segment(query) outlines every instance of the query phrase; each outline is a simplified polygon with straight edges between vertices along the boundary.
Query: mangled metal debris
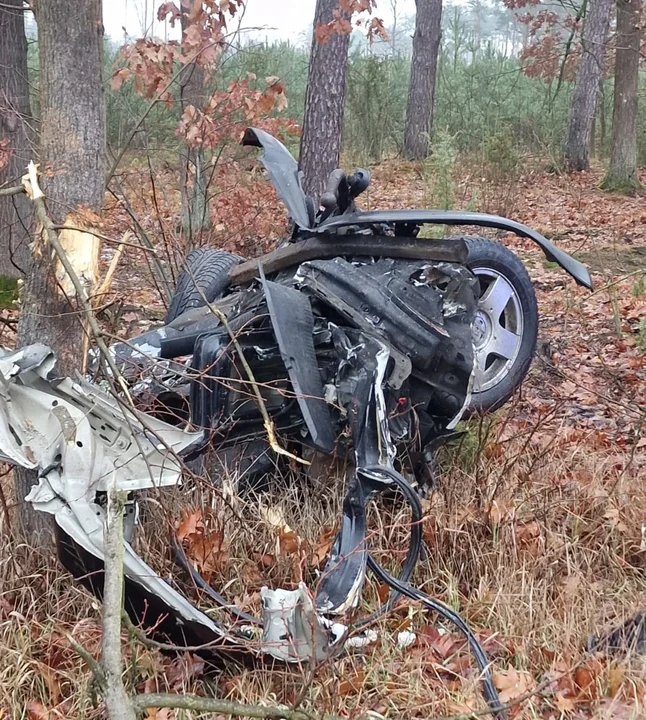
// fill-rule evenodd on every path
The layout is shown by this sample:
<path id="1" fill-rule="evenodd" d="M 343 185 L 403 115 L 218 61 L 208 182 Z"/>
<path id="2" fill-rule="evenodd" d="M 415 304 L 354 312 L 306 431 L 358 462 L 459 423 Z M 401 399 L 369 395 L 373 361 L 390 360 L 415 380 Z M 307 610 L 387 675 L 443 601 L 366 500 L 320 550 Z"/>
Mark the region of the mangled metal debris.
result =
<path id="1" fill-rule="evenodd" d="M 303 264 L 292 273 L 271 281 L 265 279 L 238 293 L 236 302 L 227 299 L 221 304 L 258 381 L 274 381 L 263 385 L 263 397 L 280 433 L 291 434 L 321 453 L 352 452 L 356 471 L 348 485 L 343 506 L 344 519 L 314 599 L 305 591 L 265 591 L 262 650 L 284 660 L 320 659 L 335 649 L 340 637 L 329 630 L 336 616 L 343 620 L 359 601 L 368 562 L 366 505 L 392 483 L 378 468 L 395 468 L 398 445 L 420 435 L 419 410 L 413 423 L 413 405 L 428 407 L 434 394 L 441 395 L 420 437 L 424 443 L 453 424 L 467 403 L 472 362 L 469 321 L 475 309 L 475 283 L 466 270 L 443 263 L 381 261 L 363 266 L 339 260 Z M 244 388 L 238 393 L 235 380 L 245 378 L 227 332 L 214 320 L 211 329 L 194 337 L 190 366 L 180 366 L 189 377 L 187 393 L 192 430 L 167 424 L 155 417 L 123 407 L 120 402 L 83 379 L 56 379 L 51 351 L 36 345 L 1 358 L 4 427 L 0 445 L 10 462 L 40 469 L 40 480 L 27 499 L 38 509 L 52 514 L 66 539 L 101 561 L 103 509 L 97 497 L 111 486 L 131 494 L 180 482 L 182 462 L 218 442 L 224 445 L 265 434 L 262 418 Z M 174 618 L 183 642 L 194 644 L 208 636 L 228 637 L 226 631 L 166 583 L 127 544 L 124 564 L 126 577 L 143 597 L 155 596 L 166 613 Z M 180 391 L 176 380 L 160 383 L 154 371 L 150 374 L 167 392 Z M 374 309 L 368 320 L 362 320 L 359 308 L 370 300 Z M 196 640 L 187 629 L 189 623 L 201 627 Z M 449 383 L 441 374 L 443 366 L 453 368 Z M 415 278 L 408 298 L 402 285 Z M 356 273 L 362 273 L 362 289 L 358 295 Z M 444 286 L 442 292 L 426 278 L 432 277 Z M 415 371 L 427 370 L 427 376 L 416 380 Z M 172 377 L 173 367 L 169 364 L 162 369 Z"/>
<path id="2" fill-rule="evenodd" d="M 329 191 L 336 201 L 317 212 L 302 192 L 295 162 L 279 142 L 257 129 L 246 134 L 246 143 L 265 147 L 264 161 L 295 221 L 292 242 L 265 257 L 229 270 L 229 288 L 222 297 L 204 297 L 204 306 L 190 309 L 168 324 L 110 348 L 134 398 L 155 397 L 157 404 L 153 414 L 134 409 L 82 378 L 56 378 L 52 351 L 39 344 L 0 356 L 0 455 L 11 463 L 39 470 L 39 482 L 27 498 L 38 510 L 52 514 L 57 524 L 59 554 L 65 566 L 100 595 L 104 512 L 100 499 L 109 487 L 129 493 L 133 499 L 147 490 L 179 484 L 184 463 L 213 448 L 224 454 L 234 445 L 242 459 L 266 441 L 268 426 L 284 440 L 312 452 L 347 458 L 354 469 L 345 489 L 342 523 L 314 596 L 303 585 L 295 590 L 262 589 L 262 620 L 235 610 L 230 626 L 212 619 L 165 581 L 125 542 L 126 607 L 133 619 L 180 645 L 209 645 L 212 651 L 254 650 L 288 662 L 320 661 L 338 652 L 346 638 L 369 569 L 393 588 L 386 610 L 403 594 L 443 613 L 467 635 L 481 667 L 490 704 L 497 704 L 486 660 L 474 637 L 457 615 L 408 586 L 422 547 L 420 490 L 429 480 L 429 462 L 469 405 L 477 359 L 471 331 L 482 286 L 467 264 L 467 246 L 463 238 L 427 242 L 416 237 L 423 223 L 466 223 L 512 230 L 535 241 L 582 284 L 590 284 L 584 267 L 527 227 L 488 215 L 410 211 L 358 213 L 354 201 L 369 183 L 369 173 L 334 174 Z M 369 554 L 367 507 L 378 495 L 398 489 L 411 509 L 410 545 L 398 579 L 388 575 Z M 178 559 L 212 600 L 229 610 L 225 600 L 178 553 Z M 369 633 L 352 641 L 355 646 L 375 640 Z M 401 634 L 397 642 L 406 648 L 414 639 Z M 98 355 L 91 371 L 100 370 Z"/>

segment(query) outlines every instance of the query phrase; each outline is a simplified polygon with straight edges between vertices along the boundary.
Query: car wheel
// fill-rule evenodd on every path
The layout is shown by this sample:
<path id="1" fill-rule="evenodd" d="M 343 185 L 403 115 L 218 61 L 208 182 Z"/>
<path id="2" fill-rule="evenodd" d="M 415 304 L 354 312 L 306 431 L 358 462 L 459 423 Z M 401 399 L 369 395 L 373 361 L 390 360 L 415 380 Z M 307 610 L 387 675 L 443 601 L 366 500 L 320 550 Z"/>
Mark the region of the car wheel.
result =
<path id="1" fill-rule="evenodd" d="M 235 254 L 220 250 L 209 248 L 197 248 L 190 252 L 186 258 L 186 268 L 179 276 L 176 288 L 166 315 L 165 324 L 169 324 L 179 316 L 190 309 L 203 306 L 219 298 L 229 285 L 228 271 L 232 267 L 240 263 L 242 259 Z"/>
<path id="2" fill-rule="evenodd" d="M 538 332 L 538 308 L 533 285 L 523 263 L 515 254 L 499 243 L 484 238 L 467 238 L 468 256 L 467 265 L 478 278 L 480 285 L 480 295 L 472 329 L 475 357 L 475 370 L 470 411 L 485 412 L 497 409 L 510 397 L 526 376 L 535 352 Z"/>

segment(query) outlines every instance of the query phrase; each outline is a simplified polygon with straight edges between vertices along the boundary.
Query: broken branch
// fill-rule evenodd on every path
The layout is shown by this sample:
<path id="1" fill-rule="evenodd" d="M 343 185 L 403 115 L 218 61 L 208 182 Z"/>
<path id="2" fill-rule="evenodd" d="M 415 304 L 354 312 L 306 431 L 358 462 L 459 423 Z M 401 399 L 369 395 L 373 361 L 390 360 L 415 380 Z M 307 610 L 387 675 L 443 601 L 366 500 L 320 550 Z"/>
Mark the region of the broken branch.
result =
<path id="1" fill-rule="evenodd" d="M 28 193 L 34 204 L 36 214 L 46 233 L 48 241 L 56 253 L 76 291 L 78 299 L 83 308 L 98 347 L 114 378 L 119 383 L 127 398 L 131 400 L 129 390 L 115 363 L 103 338 L 102 332 L 98 324 L 86 291 L 60 242 L 54 225 L 47 213 L 45 202 L 45 197 L 38 183 L 36 167 L 33 161 L 29 163 L 27 184 L 29 185 Z"/>
<path id="2" fill-rule="evenodd" d="M 102 645 L 102 664 L 105 675 L 104 698 L 108 715 L 113 720 L 136 720 L 134 709 L 124 687 L 122 679 L 121 630 L 121 612 L 123 604 L 123 514 L 125 503 L 125 495 L 112 488 L 108 494 L 107 510 L 104 533 L 104 566 L 105 570 L 103 600 Z"/>
<path id="3" fill-rule="evenodd" d="M 304 465 L 310 465 L 310 462 L 290 452 L 281 446 L 278 442 L 275 430 L 275 426 L 266 408 L 264 399 L 260 391 L 257 381 L 251 368 L 245 357 L 239 342 L 228 323 L 227 319 L 223 312 L 209 301 L 203 293 L 201 293 L 204 300 L 212 313 L 218 318 L 229 335 L 242 364 L 254 394 L 258 407 L 263 419 L 263 423 L 271 449 L 277 454 L 290 458 Z"/>
<path id="4" fill-rule="evenodd" d="M 99 287 L 94 294 L 95 298 L 104 294 L 110 289 L 115 272 L 124 250 L 126 244 L 125 239 L 129 234 L 129 230 L 124 234 L 124 238 L 119 245 L 110 263 L 104 279 Z"/>
<path id="5" fill-rule="evenodd" d="M 11 196 L 20 194 L 25 192 L 25 188 L 22 186 L 14 186 L 12 187 L 0 189 L 0 196 Z"/>
<path id="6" fill-rule="evenodd" d="M 190 710 L 253 718 L 272 718 L 290 720 L 312 720 L 312 716 L 301 711 L 293 710 L 287 707 L 268 707 L 242 704 L 226 700 L 189 695 L 167 694 L 159 693 L 137 695 L 133 700 L 133 705 L 138 712 L 142 712 L 149 708 L 161 708 Z"/>

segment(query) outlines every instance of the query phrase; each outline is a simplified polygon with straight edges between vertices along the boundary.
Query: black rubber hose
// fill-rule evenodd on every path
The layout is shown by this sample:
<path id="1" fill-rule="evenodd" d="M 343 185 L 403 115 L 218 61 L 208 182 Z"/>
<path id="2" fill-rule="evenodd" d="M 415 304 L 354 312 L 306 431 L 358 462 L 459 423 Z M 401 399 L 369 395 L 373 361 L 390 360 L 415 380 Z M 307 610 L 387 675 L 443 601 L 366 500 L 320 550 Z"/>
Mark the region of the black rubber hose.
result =
<path id="1" fill-rule="evenodd" d="M 485 652 L 471 629 L 457 613 L 441 602 L 433 599 L 421 591 L 410 586 L 406 580 L 392 576 L 378 564 L 370 553 L 367 560 L 368 568 L 383 582 L 389 585 L 397 594 L 390 597 L 393 603 L 401 594 L 421 603 L 429 609 L 441 615 L 454 624 L 466 638 L 473 652 L 482 675 L 483 693 L 492 713 L 501 720 L 505 720 L 506 715 L 494 684 L 491 669 Z M 423 514 L 418 495 L 403 476 L 393 469 L 381 466 L 370 466 L 362 469 L 368 472 L 384 474 L 391 478 L 404 495 L 411 507 L 412 521 L 419 529 L 419 539 L 413 548 L 413 528 L 411 528 L 411 544 L 407 561 L 412 555 L 410 550 L 415 550 L 413 568 L 417 561 L 421 550 L 421 523 Z M 405 569 L 408 570 L 408 561 Z"/>
<path id="2" fill-rule="evenodd" d="M 172 533 L 171 536 L 171 544 L 175 553 L 176 562 L 188 573 L 195 584 L 220 606 L 238 619 L 254 625 L 262 625 L 262 622 L 257 618 L 228 603 L 226 599 L 211 586 L 190 563 L 183 548 Z"/>
<path id="3" fill-rule="evenodd" d="M 379 465 L 358 468 L 358 472 L 364 471 L 388 476 L 398 488 L 408 503 L 411 509 L 411 518 L 409 548 L 398 578 L 399 582 L 409 582 L 416 566 L 421 552 L 423 536 L 423 512 L 418 494 L 405 479 L 396 471 L 384 466 Z M 353 628 L 360 628 L 370 624 L 391 610 L 402 594 L 392 588 L 389 599 L 376 611 L 354 623 Z"/>
<path id="4" fill-rule="evenodd" d="M 401 594 L 421 603 L 431 610 L 441 615 L 454 624 L 466 637 L 473 651 L 482 674 L 483 692 L 493 714 L 501 720 L 505 720 L 506 716 L 493 681 L 491 670 L 485 652 L 472 631 L 462 618 L 450 608 L 439 601 L 433 599 L 421 591 L 412 587 L 406 583 L 402 583 L 386 571 L 369 554 L 367 563 L 370 570 L 381 580 L 389 585 Z"/>
<path id="5" fill-rule="evenodd" d="M 175 336 L 162 339 L 160 342 L 160 353 L 159 357 L 165 359 L 173 359 L 193 354 L 196 342 L 199 336 L 206 333 L 203 329 L 189 333 L 179 334 Z"/>

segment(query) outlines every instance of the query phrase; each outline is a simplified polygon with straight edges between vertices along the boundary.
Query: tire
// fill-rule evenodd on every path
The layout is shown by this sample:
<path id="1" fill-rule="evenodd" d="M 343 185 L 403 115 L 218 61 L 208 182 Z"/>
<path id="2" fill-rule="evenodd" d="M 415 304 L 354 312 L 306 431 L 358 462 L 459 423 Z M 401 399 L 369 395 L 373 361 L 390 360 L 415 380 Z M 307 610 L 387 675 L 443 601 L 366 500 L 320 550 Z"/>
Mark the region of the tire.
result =
<path id="1" fill-rule="evenodd" d="M 166 315 L 165 324 L 168 324 L 189 309 L 200 307 L 219 298 L 229 285 L 228 272 L 230 268 L 240 263 L 242 259 L 235 254 L 220 250 L 209 248 L 198 248 L 191 251 L 186 258 L 186 268 L 179 276 L 176 288 Z"/>
<path id="2" fill-rule="evenodd" d="M 480 280 L 480 296 L 478 310 L 472 327 L 477 366 L 469 411 L 481 413 L 493 411 L 506 402 L 522 382 L 529 370 L 535 351 L 538 333 L 538 308 L 533 285 L 522 261 L 511 251 L 499 243 L 483 238 L 465 238 L 468 250 L 467 265 Z"/>

